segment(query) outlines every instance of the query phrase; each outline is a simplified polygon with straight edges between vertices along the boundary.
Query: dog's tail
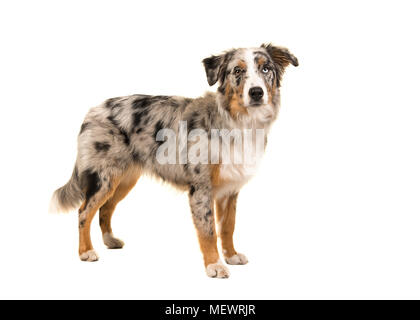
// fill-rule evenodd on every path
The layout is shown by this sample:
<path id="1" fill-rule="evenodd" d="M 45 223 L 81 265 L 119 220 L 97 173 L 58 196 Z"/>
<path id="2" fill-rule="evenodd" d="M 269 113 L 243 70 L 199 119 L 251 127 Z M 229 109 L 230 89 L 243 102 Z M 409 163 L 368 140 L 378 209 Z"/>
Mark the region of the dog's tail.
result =
<path id="1" fill-rule="evenodd" d="M 77 171 L 76 166 L 73 171 L 72 175 L 69 181 L 63 186 L 55 191 L 51 199 L 49 210 L 50 213 L 67 212 L 78 207 L 85 197 L 79 185 L 77 175 Z"/>

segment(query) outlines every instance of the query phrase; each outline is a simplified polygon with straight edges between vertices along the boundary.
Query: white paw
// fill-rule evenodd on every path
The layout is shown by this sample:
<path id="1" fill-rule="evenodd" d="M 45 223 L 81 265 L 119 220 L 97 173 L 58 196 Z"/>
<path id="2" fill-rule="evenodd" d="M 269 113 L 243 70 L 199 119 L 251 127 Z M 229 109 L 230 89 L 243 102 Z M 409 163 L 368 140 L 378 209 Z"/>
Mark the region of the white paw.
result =
<path id="1" fill-rule="evenodd" d="M 230 274 L 228 269 L 227 267 L 223 265 L 221 261 L 217 261 L 219 262 L 213 264 L 209 264 L 206 268 L 206 272 L 209 277 L 216 278 L 228 278 Z"/>
<path id="2" fill-rule="evenodd" d="M 85 252 L 80 255 L 80 259 L 83 261 L 94 262 L 99 260 L 99 256 L 98 255 L 95 251 L 96 250 L 90 250 L 86 252 Z"/>
<path id="3" fill-rule="evenodd" d="M 103 236 L 103 240 L 105 245 L 110 249 L 118 249 L 123 248 L 124 244 L 124 242 L 123 241 L 119 239 L 114 237 L 112 233 L 105 233 Z"/>
<path id="4" fill-rule="evenodd" d="M 248 263 L 248 259 L 247 258 L 244 254 L 238 253 L 234 255 L 233 256 L 228 258 L 226 256 L 225 259 L 226 263 L 230 265 L 243 265 Z"/>

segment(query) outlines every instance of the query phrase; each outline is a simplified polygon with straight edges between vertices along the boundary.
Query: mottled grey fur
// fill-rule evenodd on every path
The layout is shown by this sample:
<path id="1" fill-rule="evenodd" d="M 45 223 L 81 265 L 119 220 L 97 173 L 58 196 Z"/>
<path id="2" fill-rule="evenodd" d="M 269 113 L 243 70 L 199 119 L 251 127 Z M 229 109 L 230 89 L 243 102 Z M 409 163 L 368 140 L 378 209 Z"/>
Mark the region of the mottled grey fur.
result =
<path id="1" fill-rule="evenodd" d="M 178 133 L 180 121 L 187 121 L 189 131 L 200 128 L 208 132 L 212 129 L 260 128 L 268 130 L 278 113 L 280 102 L 280 79 L 286 65 L 285 60 L 297 66 L 297 60 L 285 49 L 279 53 L 284 52 L 284 61 L 278 60 L 279 56 L 271 55 L 272 45 L 253 49 L 257 53 L 267 56 L 267 66 L 271 72 L 264 78 L 267 85 L 275 88 L 270 106 L 247 107 L 248 113 L 234 117 L 230 112 L 232 95 L 225 92 L 228 83 L 232 91 L 241 86 L 241 81 L 245 81 L 247 75 L 245 71 L 241 74 L 233 69 L 244 53 L 245 49 L 232 50 L 218 56 L 214 56 L 203 60 L 209 85 L 219 82 L 220 86 L 217 93 L 207 93 L 202 97 L 194 99 L 172 96 L 164 96 L 134 95 L 110 99 L 89 111 L 81 127 L 78 139 L 78 152 L 74 172 L 69 182 L 55 192 L 53 201 L 59 209 L 66 210 L 78 207 L 84 199 L 87 205 L 79 213 L 81 226 L 83 226 L 86 210 L 99 205 L 102 197 L 112 190 L 113 177 L 121 177 L 133 166 L 140 167 L 142 172 L 158 177 L 167 182 L 189 191 L 191 209 L 195 225 L 203 234 L 211 234 L 214 226 L 213 207 L 214 194 L 218 191 L 212 189 L 211 174 L 211 166 L 207 164 L 159 164 L 156 159 L 156 151 L 162 142 L 156 141 L 156 135 L 160 129 L 169 128 Z M 231 190 L 238 192 L 242 182 L 238 182 Z"/>

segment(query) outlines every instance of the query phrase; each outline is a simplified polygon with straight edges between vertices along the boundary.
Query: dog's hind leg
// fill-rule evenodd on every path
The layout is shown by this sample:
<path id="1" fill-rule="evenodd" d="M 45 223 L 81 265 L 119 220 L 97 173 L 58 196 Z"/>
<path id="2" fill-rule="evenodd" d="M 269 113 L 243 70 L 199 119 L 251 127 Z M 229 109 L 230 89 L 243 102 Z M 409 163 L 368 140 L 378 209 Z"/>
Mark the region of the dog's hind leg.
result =
<path id="1" fill-rule="evenodd" d="M 91 222 L 97 210 L 112 196 L 120 181 L 120 177 L 114 177 L 100 178 L 97 172 L 88 172 L 85 176 L 87 186 L 86 193 L 86 198 L 79 211 L 79 256 L 82 261 L 95 261 L 99 258 L 94 250 L 91 242 L 90 231 Z"/>
<path id="2" fill-rule="evenodd" d="M 141 173 L 139 168 L 134 168 L 128 171 L 121 180 L 119 184 L 114 193 L 99 210 L 99 220 L 103 238 L 104 244 L 110 249 L 116 249 L 124 247 L 124 242 L 113 235 L 111 224 L 111 220 L 117 204 L 124 198 L 135 185 Z"/>
<path id="3" fill-rule="evenodd" d="M 209 277 L 222 278 L 229 278 L 229 272 L 227 268 L 219 259 L 219 254 L 217 248 L 217 238 L 215 230 L 213 200 L 211 190 L 211 188 L 204 185 L 191 186 L 189 195 L 190 203 L 193 219 L 193 221 L 197 231 L 200 247 L 203 254 L 204 262 L 206 268 L 206 272 Z"/>
<path id="4" fill-rule="evenodd" d="M 233 242 L 233 236 L 235 225 L 236 205 L 238 194 L 235 194 L 216 200 L 216 211 L 218 226 L 218 233 L 221 240 L 222 250 L 225 260 L 228 264 L 241 265 L 246 264 L 248 261 L 245 255 L 236 252 Z"/>

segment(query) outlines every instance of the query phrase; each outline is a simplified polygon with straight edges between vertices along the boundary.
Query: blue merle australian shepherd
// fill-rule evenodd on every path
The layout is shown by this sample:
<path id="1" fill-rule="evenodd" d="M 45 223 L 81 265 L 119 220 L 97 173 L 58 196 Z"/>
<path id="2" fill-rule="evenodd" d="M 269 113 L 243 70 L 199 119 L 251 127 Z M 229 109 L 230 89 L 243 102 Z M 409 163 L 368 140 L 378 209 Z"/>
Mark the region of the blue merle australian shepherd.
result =
<path id="1" fill-rule="evenodd" d="M 79 256 L 82 261 L 95 261 L 99 258 L 92 246 L 89 227 L 95 214 L 99 209 L 99 220 L 105 245 L 109 248 L 123 248 L 124 242 L 114 236 L 111 226 L 111 219 L 118 202 L 122 200 L 134 186 L 141 174 L 150 174 L 180 189 L 188 192 L 193 221 L 197 230 L 200 247 L 203 253 L 206 272 L 209 277 L 226 278 L 230 275 L 227 268 L 220 260 L 217 245 L 217 236 L 221 238 L 222 252 L 227 264 L 241 265 L 247 263 L 246 256 L 236 251 L 233 242 L 237 199 L 240 189 L 253 175 L 255 166 L 238 162 L 218 161 L 226 152 L 234 149 L 234 139 L 221 141 L 217 130 L 235 132 L 263 130 L 263 150 L 266 143 L 266 136 L 279 111 L 280 103 L 280 85 L 285 68 L 290 64 L 298 67 L 298 60 L 287 49 L 269 44 L 256 48 L 234 49 L 203 60 L 209 86 L 219 83 L 218 91 L 195 99 L 173 96 L 134 95 L 109 99 L 99 106 L 90 109 L 81 127 L 78 139 L 78 154 L 73 173 L 68 183 L 54 192 L 51 203 L 53 211 L 67 211 L 79 207 Z M 158 135 L 163 130 L 171 130 L 177 136 L 183 128 L 189 133 L 194 130 L 207 133 L 212 143 L 206 144 L 206 148 L 222 148 L 201 153 L 212 159 L 208 161 L 186 161 L 182 159 L 180 149 L 188 149 L 200 139 L 188 139 L 184 147 L 174 144 L 179 156 L 172 163 L 159 161 L 158 153 L 163 144 L 168 142 Z M 251 138 L 251 142 L 256 143 L 257 139 Z"/>

